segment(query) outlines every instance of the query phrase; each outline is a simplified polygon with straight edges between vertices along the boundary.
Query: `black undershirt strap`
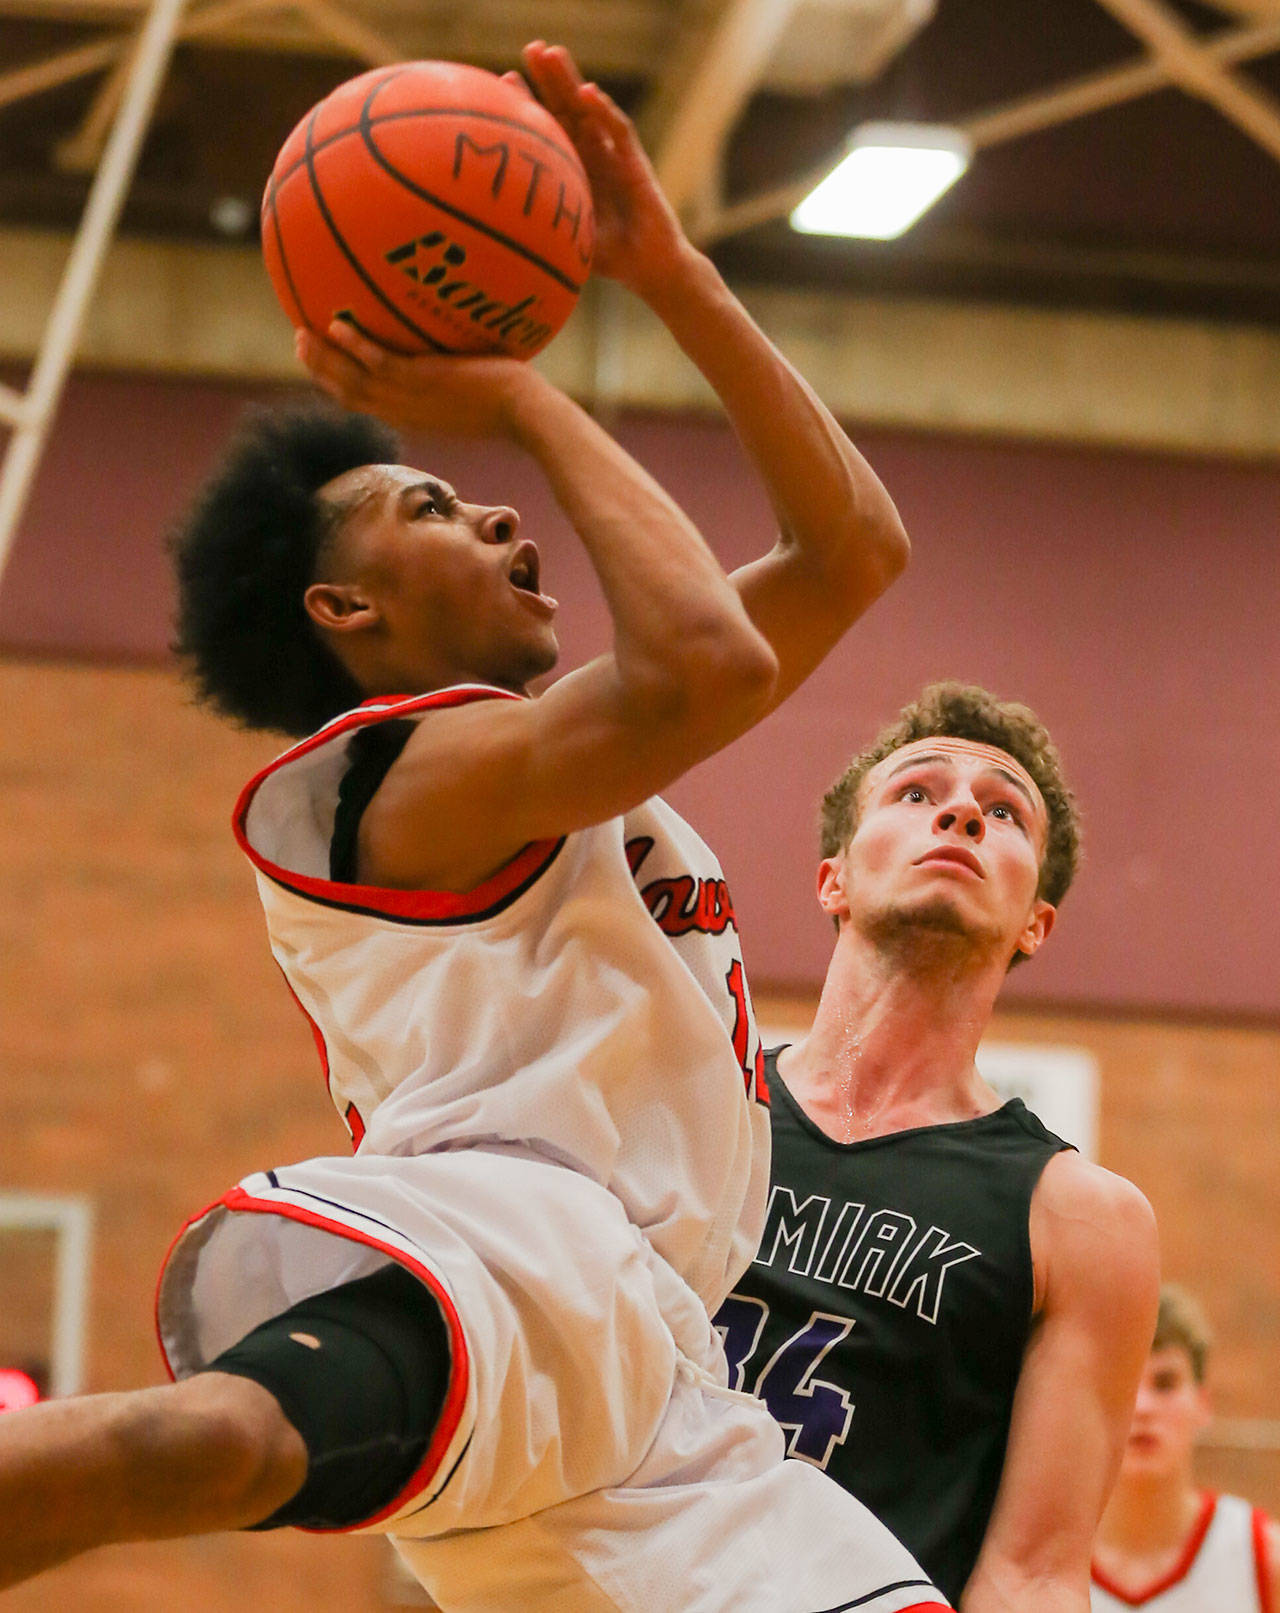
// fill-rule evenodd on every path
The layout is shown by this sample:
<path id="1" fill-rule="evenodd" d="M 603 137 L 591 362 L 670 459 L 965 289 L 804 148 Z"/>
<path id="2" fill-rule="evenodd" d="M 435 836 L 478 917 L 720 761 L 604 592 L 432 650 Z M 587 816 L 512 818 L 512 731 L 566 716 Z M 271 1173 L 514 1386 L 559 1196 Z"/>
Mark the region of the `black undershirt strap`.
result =
<path id="1" fill-rule="evenodd" d="M 410 719 L 392 718 L 357 729 L 347 744 L 348 768 L 340 784 L 330 848 L 330 879 L 335 883 L 358 884 L 358 834 L 361 817 L 414 730 L 416 723 Z"/>

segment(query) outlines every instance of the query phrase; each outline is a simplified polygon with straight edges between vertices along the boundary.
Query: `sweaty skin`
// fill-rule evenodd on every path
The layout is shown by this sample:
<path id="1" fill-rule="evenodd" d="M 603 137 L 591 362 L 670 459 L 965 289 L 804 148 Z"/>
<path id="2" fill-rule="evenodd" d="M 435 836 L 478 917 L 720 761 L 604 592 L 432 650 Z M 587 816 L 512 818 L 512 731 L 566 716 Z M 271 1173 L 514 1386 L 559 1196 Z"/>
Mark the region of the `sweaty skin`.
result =
<path id="1" fill-rule="evenodd" d="M 944 736 L 913 741 L 878 763 L 862 782 L 855 832 L 842 852 L 823 861 L 818 872 L 818 902 L 838 923 L 837 941 L 812 1031 L 780 1057 L 779 1071 L 810 1120 L 840 1142 L 973 1118 L 998 1108 L 1000 1100 L 979 1074 L 974 1059 L 1014 954 L 1034 955 L 1054 927 L 1055 910 L 1037 894 L 1049 823 L 1041 793 L 1023 767 L 1002 749 Z M 1133 1185 L 1070 1152 L 1049 1161 L 1031 1201 L 1030 1234 L 1035 1283 L 1035 1318 L 1017 1389 L 1000 1488 L 978 1561 L 960 1602 L 961 1613 L 1088 1613 L 1090 1546 L 1123 1446 L 1133 1396 L 1156 1315 L 1159 1261 L 1154 1219 L 1146 1201 Z"/>
<path id="2" fill-rule="evenodd" d="M 717 392 L 770 498 L 780 530 L 760 558 L 728 578 L 683 510 L 579 407 L 527 366 L 509 358 L 404 358 L 382 351 L 339 321 L 323 339 L 304 332 L 297 351 L 319 387 L 346 405 L 411 429 L 504 436 L 537 460 L 594 568 L 613 619 L 613 648 L 533 700 L 488 700 L 440 712 L 417 728 L 361 821 L 360 876 L 383 884 L 468 890 L 525 844 L 608 819 L 645 799 L 746 730 L 796 687 L 905 566 L 909 546 L 891 499 L 816 395 L 750 320 L 708 259 L 693 249 L 665 200 L 630 122 L 597 87 L 583 83 L 567 51 L 537 43 L 524 53 L 528 78 L 574 142 L 591 180 L 598 228 L 596 267 L 647 301 Z M 212 1373 L 164 1388 L 56 1403 L 0 1418 L 0 1586 L 15 1582 L 98 1544 L 237 1528 L 266 1517 L 299 1491 L 306 1469 L 302 1442 L 271 1396 L 249 1380 Z M 323 490 L 340 512 L 339 530 L 304 601 L 312 623 L 366 695 L 423 691 L 476 678 L 518 691 L 555 662 L 554 602 L 531 577 L 515 510 L 466 503 L 430 473 L 404 466 L 365 466 Z"/>

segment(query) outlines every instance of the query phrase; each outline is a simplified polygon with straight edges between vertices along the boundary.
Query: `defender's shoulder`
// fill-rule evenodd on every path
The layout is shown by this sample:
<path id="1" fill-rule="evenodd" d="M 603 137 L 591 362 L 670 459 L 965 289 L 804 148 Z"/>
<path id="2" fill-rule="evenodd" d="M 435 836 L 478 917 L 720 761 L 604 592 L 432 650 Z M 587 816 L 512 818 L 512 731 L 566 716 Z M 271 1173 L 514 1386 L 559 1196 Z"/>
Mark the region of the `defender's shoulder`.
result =
<path id="1" fill-rule="evenodd" d="M 1136 1228 L 1155 1225 L 1154 1213 L 1144 1194 L 1129 1180 L 1086 1158 L 1072 1148 L 1064 1148 L 1048 1162 L 1037 1186 L 1035 1198 L 1051 1213 L 1068 1213 L 1113 1221 Z"/>
<path id="2" fill-rule="evenodd" d="M 1149 1309 L 1153 1320 L 1159 1280 L 1159 1249 L 1155 1215 L 1146 1197 L 1133 1183 L 1072 1151 L 1056 1154 L 1046 1166 L 1032 1199 L 1031 1232 L 1038 1293 L 1043 1300 L 1064 1302 L 1103 1312 L 1114 1306 L 1117 1316 L 1134 1314 L 1136 1327 Z"/>

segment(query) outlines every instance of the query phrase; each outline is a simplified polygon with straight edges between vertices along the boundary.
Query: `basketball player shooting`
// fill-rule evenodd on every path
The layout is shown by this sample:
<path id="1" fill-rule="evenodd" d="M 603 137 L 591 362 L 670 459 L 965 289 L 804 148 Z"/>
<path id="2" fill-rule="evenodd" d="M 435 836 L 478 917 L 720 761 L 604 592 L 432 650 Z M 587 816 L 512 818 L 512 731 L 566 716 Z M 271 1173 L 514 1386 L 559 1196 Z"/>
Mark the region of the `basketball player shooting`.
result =
<path id="1" fill-rule="evenodd" d="M 783 1436 L 760 1402 L 731 1391 L 711 1317 L 756 1249 L 769 1163 L 762 1062 L 728 896 L 712 854 L 654 793 L 760 720 L 809 673 L 902 568 L 908 547 L 890 498 L 839 428 L 685 239 L 624 116 L 554 48 L 527 50 L 528 78 L 573 139 L 594 185 L 600 269 L 646 299 L 717 391 L 771 497 L 782 535 L 764 557 L 727 579 L 684 514 L 581 409 L 518 361 L 393 357 L 340 327 L 299 347 L 318 383 L 343 403 L 399 425 L 506 435 L 538 460 L 597 572 L 613 618 L 613 650 L 530 700 L 526 686 L 556 662 L 555 606 L 513 509 L 470 504 L 439 478 L 402 465 L 382 428 L 360 418 L 260 419 L 208 489 L 178 542 L 182 638 L 204 697 L 244 724 L 307 736 L 245 787 L 235 829 L 256 870 L 275 957 L 316 1029 L 333 1095 L 358 1151 L 253 1175 L 185 1227 L 162 1273 L 157 1317 L 174 1385 L 48 1404 L 0 1419 L 0 1584 L 22 1579 L 95 1545 L 244 1527 L 384 1531 L 446 1613 L 811 1613 L 855 1606 L 867 1613 L 946 1607 L 926 1575 L 864 1508 L 813 1467 L 783 1460 Z"/>

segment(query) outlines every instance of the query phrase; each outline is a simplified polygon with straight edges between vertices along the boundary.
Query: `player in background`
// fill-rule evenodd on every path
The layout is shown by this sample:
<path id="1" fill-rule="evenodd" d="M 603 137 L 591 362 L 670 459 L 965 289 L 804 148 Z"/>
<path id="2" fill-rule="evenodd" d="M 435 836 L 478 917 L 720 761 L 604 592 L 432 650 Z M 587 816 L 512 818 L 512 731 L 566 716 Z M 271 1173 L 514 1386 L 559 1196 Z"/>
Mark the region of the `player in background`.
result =
<path id="1" fill-rule="evenodd" d="M 526 685 L 555 662 L 554 605 L 513 509 L 469 504 L 438 478 L 398 464 L 384 433 L 361 419 L 259 421 L 206 492 L 179 545 L 182 637 L 205 695 L 242 722 L 308 734 L 245 787 L 235 828 L 256 869 L 275 958 L 315 1027 L 332 1094 L 358 1152 L 253 1175 L 185 1227 L 162 1273 L 157 1319 L 174 1386 L 51 1404 L 0 1419 L 0 1583 L 14 1582 L 94 1545 L 248 1526 L 384 1531 L 447 1613 L 810 1613 L 842 1607 L 885 1613 L 944 1606 L 928 1579 L 884 1527 L 830 1480 L 784 1459 L 781 1434 L 760 1403 L 730 1390 L 711 1316 L 756 1248 L 764 1209 L 768 1139 L 761 1062 L 731 906 L 715 858 L 654 792 L 752 726 L 805 677 L 906 562 L 906 540 L 890 499 L 838 426 L 684 237 L 624 116 L 558 50 L 528 49 L 528 75 L 576 143 L 592 181 L 599 235 L 595 265 L 645 298 L 716 389 L 773 501 L 782 535 L 763 557 L 728 580 L 685 515 L 586 414 L 528 367 L 507 359 L 393 358 L 341 327 L 299 349 L 324 389 L 395 424 L 506 435 L 535 456 L 589 554 L 613 617 L 613 650 L 529 700 Z"/>
<path id="2" fill-rule="evenodd" d="M 762 1396 L 786 1430 L 789 1452 L 823 1468 L 885 1520 L 964 1613 L 1087 1613 L 1090 1546 L 1124 1438 L 1156 1306 L 1158 1258 L 1152 1214 L 1142 1194 L 1051 1135 L 1018 1099 L 1004 1104 L 979 1075 L 974 1058 L 1009 968 L 1032 957 L 1048 937 L 1077 863 L 1077 815 L 1050 738 L 1031 712 L 968 685 L 934 684 L 847 767 L 824 799 L 817 900 L 836 925 L 836 944 L 811 1033 L 767 1058 L 774 1150 L 770 1206 L 760 1252 L 719 1316 L 735 1385 Z"/>
<path id="3" fill-rule="evenodd" d="M 1202 1490 L 1194 1480 L 1194 1444 L 1213 1414 L 1206 1376 L 1213 1341 L 1204 1317 L 1191 1296 L 1173 1284 L 1161 1289 L 1159 1314 L 1116 1484 L 1103 1517 L 1094 1548 L 1092 1606 L 1095 1613 L 1113 1613 L 1139 1607 L 1150 1613 L 1276 1613 L 1280 1608 L 1280 1529 L 1266 1514 L 1239 1497 Z"/>

